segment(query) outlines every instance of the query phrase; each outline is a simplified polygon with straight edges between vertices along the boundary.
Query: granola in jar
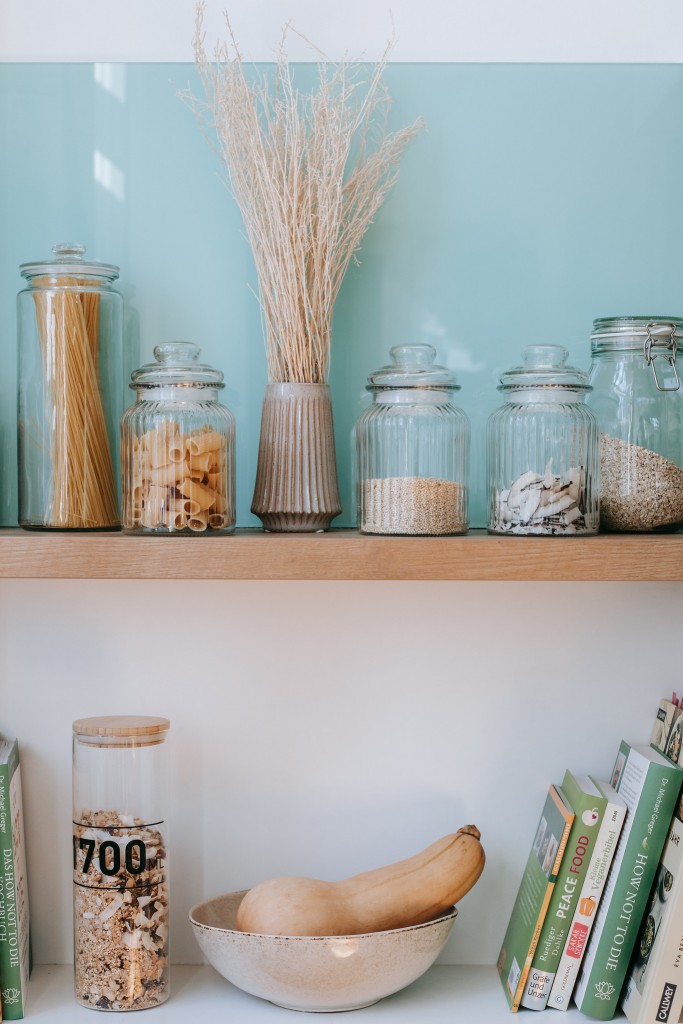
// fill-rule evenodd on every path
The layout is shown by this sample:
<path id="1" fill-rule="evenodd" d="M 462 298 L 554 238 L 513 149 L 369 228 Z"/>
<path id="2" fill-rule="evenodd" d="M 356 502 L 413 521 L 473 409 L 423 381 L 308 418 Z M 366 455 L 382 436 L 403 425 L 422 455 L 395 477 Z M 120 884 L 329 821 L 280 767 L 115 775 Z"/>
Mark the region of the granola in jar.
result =
<path id="1" fill-rule="evenodd" d="M 132 1010 L 152 1007 L 167 1000 L 169 985 L 169 909 L 165 843 L 157 822 L 151 824 L 107 810 L 81 811 L 73 831 L 74 898 L 74 946 L 76 999 L 82 1004 L 99 1010 Z"/>

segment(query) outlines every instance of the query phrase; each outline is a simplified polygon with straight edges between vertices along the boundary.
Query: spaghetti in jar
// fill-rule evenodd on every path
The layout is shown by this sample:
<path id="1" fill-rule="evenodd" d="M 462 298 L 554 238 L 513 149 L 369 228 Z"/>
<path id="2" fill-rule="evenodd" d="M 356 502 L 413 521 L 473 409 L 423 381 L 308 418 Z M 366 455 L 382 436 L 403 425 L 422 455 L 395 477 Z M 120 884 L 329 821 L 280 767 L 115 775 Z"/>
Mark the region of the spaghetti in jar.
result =
<path id="1" fill-rule="evenodd" d="M 82 245 L 64 244 L 53 247 L 53 259 L 22 264 L 19 270 L 28 283 L 17 299 L 18 333 L 18 385 L 19 524 L 26 528 L 69 530 L 119 529 L 118 427 L 123 405 L 122 299 L 112 286 L 119 274 L 118 267 L 88 258 Z"/>

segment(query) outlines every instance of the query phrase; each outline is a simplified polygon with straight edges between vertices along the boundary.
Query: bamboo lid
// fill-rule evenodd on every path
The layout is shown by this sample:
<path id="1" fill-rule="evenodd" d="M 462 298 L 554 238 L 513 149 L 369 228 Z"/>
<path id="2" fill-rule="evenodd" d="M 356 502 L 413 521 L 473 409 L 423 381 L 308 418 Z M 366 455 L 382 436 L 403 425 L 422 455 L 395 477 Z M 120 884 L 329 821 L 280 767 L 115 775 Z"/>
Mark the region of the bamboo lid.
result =
<path id="1" fill-rule="evenodd" d="M 75 735 L 86 738 L 99 738 L 103 740 L 102 745 L 117 745 L 121 743 L 135 745 L 139 742 L 143 745 L 163 742 L 164 735 L 170 727 L 170 722 L 167 718 L 152 716 L 101 716 L 81 719 L 73 722 L 72 728 Z"/>

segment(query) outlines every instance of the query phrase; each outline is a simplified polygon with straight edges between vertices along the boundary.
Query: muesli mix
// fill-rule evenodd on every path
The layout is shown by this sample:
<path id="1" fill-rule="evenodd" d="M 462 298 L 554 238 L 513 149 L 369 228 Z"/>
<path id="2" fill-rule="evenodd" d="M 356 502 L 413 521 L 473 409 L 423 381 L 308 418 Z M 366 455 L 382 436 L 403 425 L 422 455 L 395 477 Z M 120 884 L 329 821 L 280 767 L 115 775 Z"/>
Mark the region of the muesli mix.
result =
<path id="1" fill-rule="evenodd" d="M 104 1010 L 128 1010 L 148 1008 L 163 1002 L 168 997 L 169 954 L 168 887 L 165 842 L 158 828 L 111 811 L 83 811 L 74 827 L 74 943 L 76 999 L 85 1005 Z"/>

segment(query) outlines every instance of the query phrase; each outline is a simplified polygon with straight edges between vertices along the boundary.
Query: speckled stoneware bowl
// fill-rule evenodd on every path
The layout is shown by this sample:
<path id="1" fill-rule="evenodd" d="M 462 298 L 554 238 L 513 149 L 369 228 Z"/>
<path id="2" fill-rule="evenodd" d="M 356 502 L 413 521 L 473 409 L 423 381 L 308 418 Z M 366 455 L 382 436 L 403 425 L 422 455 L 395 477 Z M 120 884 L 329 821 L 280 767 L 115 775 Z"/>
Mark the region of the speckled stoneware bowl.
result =
<path id="1" fill-rule="evenodd" d="M 199 945 L 210 964 L 237 988 L 286 1008 L 319 1012 L 351 1010 L 369 1005 L 409 985 L 429 968 L 445 945 L 453 926 L 457 911 L 455 906 L 431 922 L 400 929 L 356 935 L 327 937 L 276 936 L 235 931 L 235 920 L 238 907 L 248 889 L 220 896 L 194 906 L 190 912 L 190 919 Z"/>

